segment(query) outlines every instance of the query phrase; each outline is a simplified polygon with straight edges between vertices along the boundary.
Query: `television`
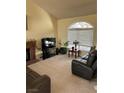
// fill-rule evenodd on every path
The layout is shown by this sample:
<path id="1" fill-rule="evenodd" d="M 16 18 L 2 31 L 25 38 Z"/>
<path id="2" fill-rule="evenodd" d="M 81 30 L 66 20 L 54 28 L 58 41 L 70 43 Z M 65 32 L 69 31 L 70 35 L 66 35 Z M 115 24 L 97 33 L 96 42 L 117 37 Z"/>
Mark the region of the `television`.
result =
<path id="1" fill-rule="evenodd" d="M 56 46 L 56 42 L 55 38 L 43 38 L 42 41 L 42 46 L 43 50 L 45 48 L 51 48 Z"/>
<path id="2" fill-rule="evenodd" d="M 40 41 L 42 41 L 42 47 L 43 55 L 43 59 L 45 59 L 56 55 L 56 39 L 54 38 L 44 38 Z"/>

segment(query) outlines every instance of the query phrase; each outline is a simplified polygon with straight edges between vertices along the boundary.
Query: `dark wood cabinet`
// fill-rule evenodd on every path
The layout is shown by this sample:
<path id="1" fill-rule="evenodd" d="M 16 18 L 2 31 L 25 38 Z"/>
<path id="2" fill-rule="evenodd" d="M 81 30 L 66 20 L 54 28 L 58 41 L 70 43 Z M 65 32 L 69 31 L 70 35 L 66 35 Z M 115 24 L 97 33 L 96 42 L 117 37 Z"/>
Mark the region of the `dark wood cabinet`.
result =
<path id="1" fill-rule="evenodd" d="M 56 55 L 56 39 L 54 38 L 43 38 L 41 41 L 43 54 L 43 59 L 45 59 Z"/>

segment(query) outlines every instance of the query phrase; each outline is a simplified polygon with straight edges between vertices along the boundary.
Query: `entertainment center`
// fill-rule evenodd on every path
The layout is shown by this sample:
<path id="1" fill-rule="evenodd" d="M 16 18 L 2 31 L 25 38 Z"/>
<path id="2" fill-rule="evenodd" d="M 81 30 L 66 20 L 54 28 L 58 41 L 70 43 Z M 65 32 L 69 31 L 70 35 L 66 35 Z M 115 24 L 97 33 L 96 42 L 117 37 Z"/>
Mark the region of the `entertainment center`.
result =
<path id="1" fill-rule="evenodd" d="M 43 38 L 42 40 L 41 38 L 41 43 L 43 54 L 43 59 L 45 59 L 56 55 L 56 39 L 54 38 Z"/>

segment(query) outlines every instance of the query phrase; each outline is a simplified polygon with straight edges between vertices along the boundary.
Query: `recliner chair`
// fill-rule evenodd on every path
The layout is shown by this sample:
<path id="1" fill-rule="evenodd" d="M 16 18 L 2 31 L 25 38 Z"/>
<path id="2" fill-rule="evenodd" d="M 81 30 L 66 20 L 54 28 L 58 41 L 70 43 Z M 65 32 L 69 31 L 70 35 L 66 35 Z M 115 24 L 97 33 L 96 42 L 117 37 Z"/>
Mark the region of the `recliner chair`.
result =
<path id="1" fill-rule="evenodd" d="M 97 77 L 97 51 L 95 50 L 92 55 L 92 53 L 91 53 L 88 58 L 86 63 L 84 63 L 80 61 L 75 59 L 76 60 L 72 60 L 72 68 L 71 66 L 72 70 L 72 73 L 76 75 L 84 78 L 88 80 L 92 79 L 93 77 Z"/>

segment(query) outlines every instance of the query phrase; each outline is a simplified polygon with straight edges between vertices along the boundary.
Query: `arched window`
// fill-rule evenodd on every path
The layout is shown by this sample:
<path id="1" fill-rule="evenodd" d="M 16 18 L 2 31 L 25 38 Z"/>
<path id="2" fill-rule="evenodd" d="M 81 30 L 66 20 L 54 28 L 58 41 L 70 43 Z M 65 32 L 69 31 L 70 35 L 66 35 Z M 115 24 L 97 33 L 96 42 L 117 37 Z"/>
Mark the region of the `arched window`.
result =
<path id="1" fill-rule="evenodd" d="M 93 47 L 93 29 L 94 27 L 90 24 L 86 22 L 77 22 L 73 24 L 68 27 L 68 38 L 69 44 L 70 46 L 74 44 L 73 43 L 76 39 L 79 43 L 79 47 L 84 49 L 81 50 L 88 50 L 92 45 Z"/>
<path id="2" fill-rule="evenodd" d="M 93 26 L 90 24 L 86 22 L 78 22 L 76 23 L 75 23 L 70 26 L 69 25 L 69 30 L 76 30 L 89 29 L 93 29 Z"/>

